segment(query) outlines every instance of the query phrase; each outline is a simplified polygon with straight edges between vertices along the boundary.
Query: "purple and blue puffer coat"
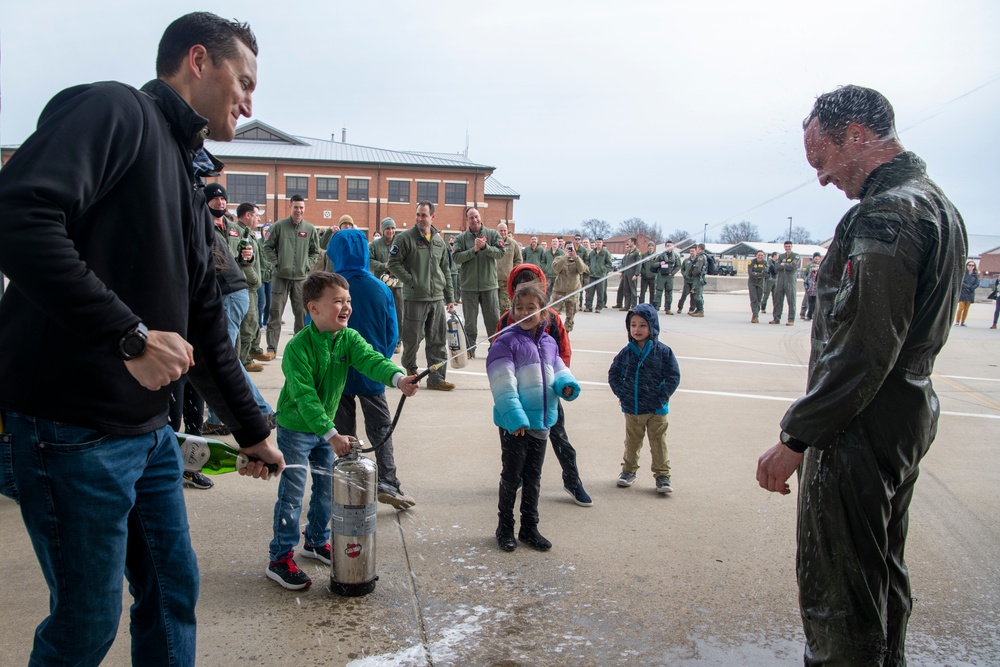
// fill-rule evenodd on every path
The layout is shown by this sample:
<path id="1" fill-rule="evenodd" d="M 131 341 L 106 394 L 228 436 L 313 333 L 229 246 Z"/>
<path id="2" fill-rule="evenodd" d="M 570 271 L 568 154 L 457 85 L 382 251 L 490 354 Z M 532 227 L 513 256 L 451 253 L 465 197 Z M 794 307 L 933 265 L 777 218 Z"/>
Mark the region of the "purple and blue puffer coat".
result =
<path id="1" fill-rule="evenodd" d="M 487 372 L 494 401 L 494 424 L 512 433 L 521 427 L 531 430 L 549 429 L 557 420 L 557 396 L 573 401 L 580 393 L 580 386 L 559 356 L 557 343 L 545 330 L 527 331 L 518 326 L 513 326 L 499 335 L 491 345 L 487 360 Z M 562 393 L 566 386 L 572 387 L 573 394 L 566 398 Z"/>

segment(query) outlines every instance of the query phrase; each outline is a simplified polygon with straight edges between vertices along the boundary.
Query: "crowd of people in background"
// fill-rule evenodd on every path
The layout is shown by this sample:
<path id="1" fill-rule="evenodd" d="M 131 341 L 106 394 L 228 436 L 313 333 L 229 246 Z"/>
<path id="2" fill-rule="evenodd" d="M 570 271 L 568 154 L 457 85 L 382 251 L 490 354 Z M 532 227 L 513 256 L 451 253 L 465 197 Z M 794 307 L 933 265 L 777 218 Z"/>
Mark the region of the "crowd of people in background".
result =
<path id="1" fill-rule="evenodd" d="M 255 202 L 243 202 L 231 213 L 225 187 L 214 181 L 223 167 L 203 148 L 204 138 L 233 141 L 237 118 L 249 115 L 256 82 L 256 39 L 248 26 L 199 11 L 172 22 L 159 45 L 156 77 L 139 91 L 111 81 L 68 89 L 46 106 L 36 131 L 0 172 L 0 267 L 12 277 L 11 291 L 0 300 L 0 347 L 18 352 L 0 357 L 1 493 L 17 501 L 50 593 L 50 614 L 36 629 L 32 664 L 99 663 L 118 634 L 124 577 L 135 600 L 131 613 L 134 664 L 194 664 L 199 575 L 178 475 L 183 465 L 173 429 L 230 431 L 249 461 L 239 474 L 265 479 L 280 474 L 266 576 L 289 589 L 302 589 L 312 582 L 294 563 L 307 471 L 326 476 L 335 458 L 352 451 L 358 399 L 372 439 L 381 440 L 377 499 L 404 510 L 416 502 L 401 490 L 392 460 L 384 386 L 411 397 L 417 390 L 416 350 L 424 342 L 430 389 L 449 391 L 445 318 L 461 299 L 468 317 L 466 335 L 477 343 L 479 311 L 493 340 L 486 361 L 501 447 L 497 539 L 500 550 L 513 551 L 515 494 L 521 489 L 519 541 L 543 552 L 552 546 L 539 532 L 538 494 L 546 442 L 550 440 L 562 467 L 564 488 L 579 506 L 590 506 L 564 426 L 563 400 L 575 400 L 581 389 L 570 371 L 569 332 L 586 285 L 585 313 L 606 308 L 605 279 L 613 269 L 602 240 L 554 238 L 514 250 L 508 231 L 488 229 L 476 208 L 465 209 L 466 230 L 448 242 L 434 226 L 435 203 L 418 202 L 414 226 L 400 233 L 387 217 L 371 245 L 348 214 L 323 233 L 307 221 L 303 197 L 289 198 L 290 214 L 258 236 L 260 213 Z M 818 97 L 803 126 L 806 157 L 822 185 L 833 184 L 858 203 L 843 217 L 826 258 L 816 256 L 804 271 L 805 319 L 814 318 L 808 389 L 782 418 L 779 441 L 758 459 L 757 482 L 767 491 L 788 494 L 791 474 L 799 473 L 797 573 L 808 664 L 905 664 L 904 642 L 912 601 L 904 552 L 909 509 L 920 461 L 935 438 L 939 408 L 929 375 L 953 325 L 964 326 L 980 280 L 975 262 L 967 261 L 967 235 L 959 213 L 927 175 L 923 161 L 898 142 L 892 107 L 878 91 L 849 85 Z M 669 399 L 681 381 L 676 356 L 659 338 L 659 311 L 705 317 L 704 288 L 716 259 L 699 243 L 683 261 L 672 247 L 639 249 L 633 236 L 626 244 L 615 306 L 626 315 L 627 342 L 608 369 L 608 384 L 619 400 L 627 434 L 618 486 L 633 486 L 643 439 L 648 438 L 657 493 L 673 493 L 665 439 Z M 788 242 L 783 255 L 758 253 L 748 266 L 752 323 L 772 300 L 772 323 L 794 326 L 799 258 Z M 302 555 L 330 564 L 330 484 L 315 476 Z M 262 399 L 249 374 L 278 357 L 283 313 L 290 298 L 294 334 L 282 349 L 282 385 L 277 412 Z M 78 180 L 53 177 L 52 165 L 68 165 Z M 673 276 L 684 279 L 679 303 L 672 309 Z M 203 429 L 198 393 L 212 406 Z M 185 474 L 183 483 L 204 488 L 204 480 Z M 60 555 L 71 544 L 73 568 Z"/>

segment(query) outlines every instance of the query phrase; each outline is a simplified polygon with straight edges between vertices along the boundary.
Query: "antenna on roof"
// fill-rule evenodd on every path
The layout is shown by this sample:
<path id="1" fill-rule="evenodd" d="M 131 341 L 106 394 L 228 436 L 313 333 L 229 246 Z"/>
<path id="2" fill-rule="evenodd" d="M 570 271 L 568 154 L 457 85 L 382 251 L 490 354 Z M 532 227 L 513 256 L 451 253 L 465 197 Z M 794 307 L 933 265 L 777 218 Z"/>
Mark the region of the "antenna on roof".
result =
<path id="1" fill-rule="evenodd" d="M 469 150 L 469 132 L 468 127 L 467 125 L 466 132 L 466 136 L 465 149 L 463 154 L 465 158 L 468 158 Z"/>

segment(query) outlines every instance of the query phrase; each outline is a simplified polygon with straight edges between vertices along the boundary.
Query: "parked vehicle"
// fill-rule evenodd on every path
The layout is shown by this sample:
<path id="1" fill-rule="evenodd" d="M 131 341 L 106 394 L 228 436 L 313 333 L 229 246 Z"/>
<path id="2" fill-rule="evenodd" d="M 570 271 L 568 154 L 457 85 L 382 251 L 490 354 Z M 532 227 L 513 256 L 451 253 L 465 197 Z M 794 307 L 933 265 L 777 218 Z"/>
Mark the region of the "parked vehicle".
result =
<path id="1" fill-rule="evenodd" d="M 738 273 L 734 266 L 732 261 L 719 261 L 717 275 L 724 276 L 734 276 Z"/>

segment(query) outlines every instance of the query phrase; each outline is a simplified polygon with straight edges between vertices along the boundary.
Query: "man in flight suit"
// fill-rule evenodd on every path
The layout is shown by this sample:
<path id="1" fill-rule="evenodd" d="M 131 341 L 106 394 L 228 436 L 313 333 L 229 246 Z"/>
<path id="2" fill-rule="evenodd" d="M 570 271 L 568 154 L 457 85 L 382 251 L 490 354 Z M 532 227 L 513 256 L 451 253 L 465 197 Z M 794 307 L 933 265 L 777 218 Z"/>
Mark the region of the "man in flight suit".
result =
<path id="1" fill-rule="evenodd" d="M 779 324 L 786 299 L 788 306 L 788 315 L 787 326 L 794 326 L 796 302 L 796 273 L 800 266 L 800 260 L 798 255 L 792 251 L 792 244 L 789 240 L 784 243 L 784 254 L 780 255 L 775 263 L 776 279 L 774 294 L 773 315 L 770 324 Z"/>
<path id="2" fill-rule="evenodd" d="M 805 665 L 905 665 L 905 628 L 913 605 L 904 553 L 909 508 L 920 462 L 934 440 L 940 408 L 930 380 L 935 360 L 947 338 L 958 298 L 968 243 L 963 219 L 938 186 L 928 178 L 924 162 L 903 147 L 895 132 L 893 107 L 878 91 L 849 85 L 820 96 L 803 124 L 806 155 L 822 186 L 832 183 L 857 203 L 842 219 L 819 273 L 806 396 L 795 401 L 782 419 L 780 441 L 758 459 L 757 482 L 768 491 L 790 494 L 786 480 L 798 469 L 797 573 L 800 605 L 806 639 Z"/>
<path id="3" fill-rule="evenodd" d="M 674 247 L 673 242 L 667 240 L 664 251 L 653 261 L 654 268 L 657 272 L 655 293 L 652 305 L 658 309 L 662 299 L 664 314 L 673 315 L 672 304 L 672 295 L 674 284 L 674 276 L 681 268 L 681 259 Z"/>

